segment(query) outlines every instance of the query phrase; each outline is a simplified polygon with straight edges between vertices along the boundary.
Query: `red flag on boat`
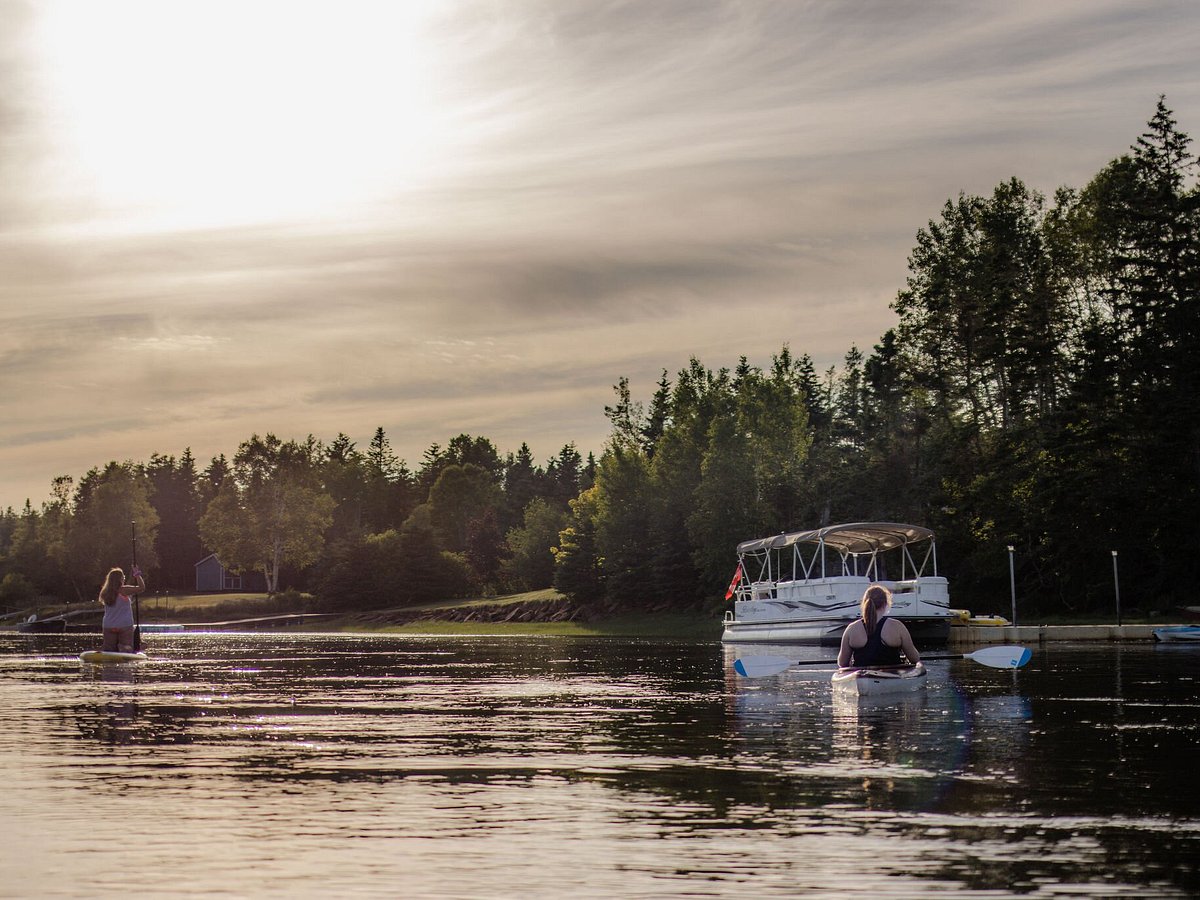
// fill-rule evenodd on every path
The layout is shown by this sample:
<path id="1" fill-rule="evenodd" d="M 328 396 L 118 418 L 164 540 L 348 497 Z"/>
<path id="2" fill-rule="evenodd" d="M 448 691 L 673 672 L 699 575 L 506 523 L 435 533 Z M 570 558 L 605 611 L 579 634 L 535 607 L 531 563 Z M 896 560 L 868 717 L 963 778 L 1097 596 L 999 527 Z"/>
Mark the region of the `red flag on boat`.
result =
<path id="1" fill-rule="evenodd" d="M 739 563 L 726 593 L 725 598 L 727 600 L 733 597 L 736 588 L 742 577 L 742 567 Z"/>

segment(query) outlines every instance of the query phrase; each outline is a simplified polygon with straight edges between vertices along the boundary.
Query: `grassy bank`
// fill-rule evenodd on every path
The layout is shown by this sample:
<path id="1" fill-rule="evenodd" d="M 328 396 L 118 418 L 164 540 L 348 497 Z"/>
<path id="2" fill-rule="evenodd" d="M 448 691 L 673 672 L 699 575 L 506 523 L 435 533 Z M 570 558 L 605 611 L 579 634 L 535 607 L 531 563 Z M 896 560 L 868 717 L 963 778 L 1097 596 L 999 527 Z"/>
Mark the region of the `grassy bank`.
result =
<path id="1" fill-rule="evenodd" d="M 257 624 L 249 627 L 280 627 L 308 631 L 412 634 L 593 636 L 701 639 L 720 638 L 720 614 L 716 612 L 657 612 L 644 614 L 588 615 L 570 606 L 559 592 L 547 589 L 496 597 L 483 597 L 356 612 L 293 623 L 274 622 Z M 202 624 L 248 620 L 318 611 L 311 596 L 293 592 L 271 596 L 264 593 L 148 593 L 139 599 L 140 621 L 145 624 L 166 623 Z M 0 619 L 0 627 L 13 627 L 35 611 L 40 619 L 64 616 L 75 625 L 99 620 L 102 611 L 96 603 L 44 603 L 30 609 L 11 610 Z"/>
<path id="2" fill-rule="evenodd" d="M 683 612 L 661 612 L 643 615 L 629 614 L 557 621 L 499 621 L 519 609 L 544 610 L 566 602 L 564 597 L 552 588 L 495 597 L 480 597 L 348 614 L 295 626 L 308 631 L 394 633 L 398 634 L 515 635 L 708 638 L 720 638 L 720 617 L 718 613 Z M 239 619 L 313 610 L 310 596 L 302 595 L 288 603 L 264 594 L 177 594 L 145 597 L 141 603 L 142 621 L 196 622 Z M 395 619 L 413 619 L 409 621 L 389 621 Z"/>
<path id="3" fill-rule="evenodd" d="M 612 615 L 600 613 L 592 614 L 571 605 L 564 596 L 551 588 L 502 596 L 422 604 L 390 610 L 373 610 L 322 622 L 320 630 L 357 631 L 410 634 L 505 635 L 551 635 L 578 636 L 718 638 L 720 629 L 719 614 L 679 611 Z"/>
<path id="4" fill-rule="evenodd" d="M 718 640 L 721 632 L 719 617 L 706 617 L 688 613 L 661 613 L 644 616 L 627 615 L 607 617 L 587 622 L 572 621 L 556 622 L 464 622 L 430 619 L 398 625 L 364 625 L 358 622 L 337 620 L 314 627 L 322 631 L 360 632 L 424 635 L 510 635 L 598 637 L 707 639 Z"/>

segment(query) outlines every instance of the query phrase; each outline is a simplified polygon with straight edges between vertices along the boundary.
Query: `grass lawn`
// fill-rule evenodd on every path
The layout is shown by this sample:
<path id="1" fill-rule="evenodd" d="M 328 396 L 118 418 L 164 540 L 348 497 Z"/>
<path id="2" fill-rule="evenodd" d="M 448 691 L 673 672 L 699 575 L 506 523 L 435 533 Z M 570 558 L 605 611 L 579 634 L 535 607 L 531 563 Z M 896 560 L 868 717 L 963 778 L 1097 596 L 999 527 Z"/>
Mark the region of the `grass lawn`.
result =
<path id="1" fill-rule="evenodd" d="M 404 611 L 424 614 L 423 620 L 402 624 L 371 623 L 373 613 L 385 619 L 387 610 L 378 610 L 307 622 L 300 627 L 307 631 L 328 631 L 408 634 L 598 636 L 625 637 L 678 637 L 688 639 L 720 638 L 720 614 L 683 613 L 627 614 L 590 622 L 499 622 L 438 620 L 438 610 L 453 610 L 457 613 L 477 607 L 489 607 L 557 601 L 562 596 L 552 588 L 503 596 L 441 601 L 404 607 Z M 151 593 L 142 597 L 140 604 L 142 621 L 151 623 L 159 621 L 196 622 L 238 619 L 302 611 L 291 606 L 287 608 L 264 593 L 176 593 L 157 595 Z"/>
<path id="2" fill-rule="evenodd" d="M 141 596 L 139 600 L 142 611 L 159 609 L 201 611 L 219 606 L 231 605 L 244 606 L 251 609 L 269 602 L 269 595 L 265 593 L 174 593 L 156 594 L 151 592 Z"/>
<path id="3" fill-rule="evenodd" d="M 503 635 L 536 635 L 645 637 L 718 638 L 720 634 L 720 614 L 674 613 L 632 614 L 606 617 L 595 621 L 541 621 L 519 622 L 458 621 L 453 618 L 437 619 L 439 610 L 453 610 L 457 615 L 476 607 L 493 607 L 531 603 L 553 603 L 563 596 L 551 588 L 502 596 L 438 602 L 405 607 L 405 611 L 423 614 L 422 620 L 398 624 L 370 621 L 371 612 L 320 623 L 321 630 L 358 631 L 405 634 Z M 386 610 L 377 612 L 386 619 Z"/>
<path id="4" fill-rule="evenodd" d="M 630 615 L 613 617 L 591 622 L 537 622 L 515 623 L 464 622 L 428 620 L 399 625 L 390 625 L 367 627 L 349 623 L 326 625 L 321 630 L 370 631 L 374 633 L 470 635 L 522 635 L 624 637 L 700 639 L 718 640 L 721 633 L 720 618 L 715 615 L 709 619 L 693 614 L 681 614 L 662 613 L 643 616 Z"/>

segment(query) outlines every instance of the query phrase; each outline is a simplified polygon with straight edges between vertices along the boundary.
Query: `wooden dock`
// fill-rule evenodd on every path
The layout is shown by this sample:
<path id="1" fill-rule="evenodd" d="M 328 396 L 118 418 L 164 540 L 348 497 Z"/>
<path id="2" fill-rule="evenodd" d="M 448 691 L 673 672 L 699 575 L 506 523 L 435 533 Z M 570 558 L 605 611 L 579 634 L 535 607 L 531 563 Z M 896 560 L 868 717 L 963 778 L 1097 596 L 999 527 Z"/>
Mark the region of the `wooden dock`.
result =
<path id="1" fill-rule="evenodd" d="M 1152 642 L 1154 629 L 1171 627 L 1169 623 L 1158 624 L 1118 625 L 1067 625 L 967 626 L 951 628 L 948 644 L 952 646 L 982 644 L 1039 644 L 1053 642 Z"/>

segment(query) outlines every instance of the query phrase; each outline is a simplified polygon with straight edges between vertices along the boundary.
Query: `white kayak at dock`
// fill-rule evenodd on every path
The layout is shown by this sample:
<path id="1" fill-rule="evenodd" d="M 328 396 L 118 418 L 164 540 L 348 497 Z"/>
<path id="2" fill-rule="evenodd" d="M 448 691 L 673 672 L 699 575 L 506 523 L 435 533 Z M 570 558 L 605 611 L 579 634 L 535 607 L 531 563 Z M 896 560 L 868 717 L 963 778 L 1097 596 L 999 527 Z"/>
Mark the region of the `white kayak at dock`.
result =
<path id="1" fill-rule="evenodd" d="M 1162 642 L 1193 642 L 1200 643 L 1200 626 L 1173 626 L 1155 629 L 1152 634 L 1156 640 Z"/>
<path id="2" fill-rule="evenodd" d="M 873 696 L 910 693 L 925 690 L 928 681 L 926 669 L 921 662 L 915 665 L 880 668 L 843 668 L 833 673 L 831 680 L 834 692 L 861 696 Z"/>

